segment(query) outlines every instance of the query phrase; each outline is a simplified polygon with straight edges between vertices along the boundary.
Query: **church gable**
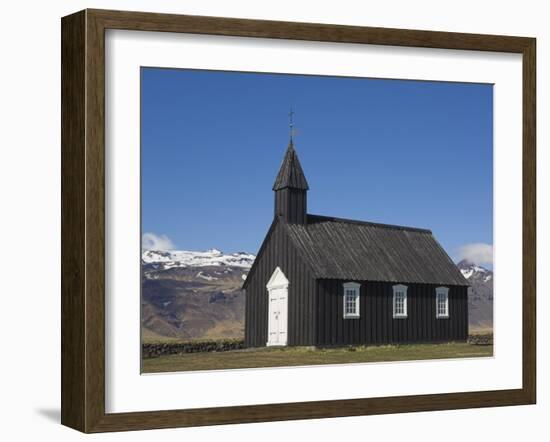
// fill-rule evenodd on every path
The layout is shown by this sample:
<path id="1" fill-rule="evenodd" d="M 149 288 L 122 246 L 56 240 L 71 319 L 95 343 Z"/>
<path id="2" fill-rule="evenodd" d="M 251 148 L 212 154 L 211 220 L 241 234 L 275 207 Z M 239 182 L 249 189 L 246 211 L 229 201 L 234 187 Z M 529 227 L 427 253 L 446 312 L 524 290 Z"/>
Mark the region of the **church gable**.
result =
<path id="1" fill-rule="evenodd" d="M 279 228 L 278 218 L 275 218 L 272 223 L 262 243 L 246 279 L 243 284 L 242 289 L 246 290 L 250 282 L 256 273 L 258 267 L 260 262 L 261 262 L 269 243 L 274 235 L 275 231 Z"/>
<path id="2" fill-rule="evenodd" d="M 289 264 L 289 258 L 291 255 L 303 265 L 307 270 L 308 276 L 312 274 L 313 268 L 309 260 L 305 260 L 300 251 L 289 234 L 288 225 L 280 217 L 276 217 L 272 223 L 260 248 L 252 266 L 242 287 L 246 290 L 250 283 L 256 276 L 258 269 L 261 265 L 268 266 L 273 272 L 275 269 L 274 265 L 284 267 Z"/>

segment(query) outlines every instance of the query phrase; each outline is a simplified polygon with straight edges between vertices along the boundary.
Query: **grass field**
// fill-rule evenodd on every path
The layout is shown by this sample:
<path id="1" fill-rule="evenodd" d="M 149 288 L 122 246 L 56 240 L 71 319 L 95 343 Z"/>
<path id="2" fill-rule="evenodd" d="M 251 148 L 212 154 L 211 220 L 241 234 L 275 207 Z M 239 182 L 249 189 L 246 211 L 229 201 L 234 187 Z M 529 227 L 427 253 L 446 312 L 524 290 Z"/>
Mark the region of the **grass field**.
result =
<path id="1" fill-rule="evenodd" d="M 489 357 L 493 355 L 493 346 L 472 345 L 465 343 L 445 343 L 443 344 L 421 344 L 380 346 L 344 348 L 318 349 L 307 347 L 287 347 L 238 350 L 223 352 L 189 353 L 185 354 L 164 356 L 143 360 L 142 372 L 147 373 L 245 368 L 292 366 L 352 363 L 437 359 L 476 357 Z"/>

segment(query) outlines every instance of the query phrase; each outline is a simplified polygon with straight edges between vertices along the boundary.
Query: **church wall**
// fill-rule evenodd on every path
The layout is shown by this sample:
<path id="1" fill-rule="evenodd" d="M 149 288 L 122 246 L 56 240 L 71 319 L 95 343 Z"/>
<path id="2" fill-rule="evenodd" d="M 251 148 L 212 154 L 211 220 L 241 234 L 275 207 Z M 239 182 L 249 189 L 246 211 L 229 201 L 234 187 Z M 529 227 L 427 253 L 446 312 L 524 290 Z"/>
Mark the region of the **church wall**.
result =
<path id="1" fill-rule="evenodd" d="M 268 317 L 268 292 L 266 286 L 269 279 L 276 268 L 279 266 L 289 281 L 288 296 L 288 345 L 314 345 L 315 337 L 315 295 L 316 285 L 309 269 L 299 256 L 285 231 L 281 221 L 279 221 L 272 232 L 249 275 L 246 286 L 245 345 L 249 347 L 265 346 L 267 341 Z"/>
<path id="2" fill-rule="evenodd" d="M 407 284 L 407 318 L 393 318 L 393 285 L 398 283 L 354 281 L 361 283 L 360 296 L 360 317 L 343 319 L 343 284 L 349 281 L 322 279 L 318 281 L 317 324 L 317 346 L 407 343 L 416 342 L 432 342 L 465 341 L 468 336 L 468 306 L 466 286 L 449 286 L 449 318 L 436 318 L 436 300 L 435 289 L 441 284 Z"/>

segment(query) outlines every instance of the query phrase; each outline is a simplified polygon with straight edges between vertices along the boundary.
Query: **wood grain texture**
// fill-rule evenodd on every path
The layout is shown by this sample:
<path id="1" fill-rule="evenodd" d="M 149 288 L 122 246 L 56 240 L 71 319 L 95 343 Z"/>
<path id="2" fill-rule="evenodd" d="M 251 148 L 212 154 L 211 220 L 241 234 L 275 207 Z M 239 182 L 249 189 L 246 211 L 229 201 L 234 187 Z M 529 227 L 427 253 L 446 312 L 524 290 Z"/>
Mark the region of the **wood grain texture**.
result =
<path id="1" fill-rule="evenodd" d="M 103 10 L 88 10 L 89 14 L 103 23 L 106 29 L 118 29 L 234 36 L 348 43 L 354 43 L 384 45 L 486 51 L 512 52 L 521 53 L 531 39 L 523 37 L 443 32 L 325 24 L 242 19 L 213 17 Z"/>
<path id="2" fill-rule="evenodd" d="M 85 164 L 84 158 L 85 138 L 85 67 L 83 47 L 85 39 L 85 12 L 80 12 L 64 19 L 62 30 L 62 97 L 62 117 L 61 198 L 62 264 L 61 268 L 62 278 L 61 316 L 62 322 L 61 340 L 62 356 L 61 366 L 62 382 L 62 397 L 61 420 L 63 424 L 80 429 L 84 428 L 85 386 L 83 375 L 85 371 L 85 286 L 85 257 L 84 234 L 85 199 L 84 190 Z"/>
<path id="3" fill-rule="evenodd" d="M 536 39 L 531 39 L 523 52 L 523 389 L 529 397 L 530 403 L 536 403 Z"/>
<path id="4" fill-rule="evenodd" d="M 535 42 L 533 38 L 298 23 L 99 10 L 85 10 L 62 19 L 62 364 L 62 423 L 85 432 L 115 431 L 345 416 L 527 404 L 534 404 L 536 396 L 536 329 L 535 314 L 536 264 L 535 245 L 536 237 L 535 200 L 536 194 L 535 119 Z M 119 29 L 300 40 L 519 53 L 523 56 L 523 385 L 521 389 L 509 390 L 279 404 L 113 414 L 105 414 L 105 255 L 105 135 L 104 34 L 106 29 Z"/>
<path id="5" fill-rule="evenodd" d="M 86 371 L 85 375 L 86 391 L 86 424 L 85 431 L 90 431 L 98 425 L 105 415 L 105 248 L 105 76 L 105 50 L 104 27 L 101 21 L 94 19 L 94 13 L 86 11 L 86 43 L 85 47 L 86 61 L 86 146 L 85 150 L 86 172 L 85 186 L 86 208 L 85 224 L 86 230 L 85 240 L 86 254 L 86 303 L 85 307 L 86 311 Z"/>

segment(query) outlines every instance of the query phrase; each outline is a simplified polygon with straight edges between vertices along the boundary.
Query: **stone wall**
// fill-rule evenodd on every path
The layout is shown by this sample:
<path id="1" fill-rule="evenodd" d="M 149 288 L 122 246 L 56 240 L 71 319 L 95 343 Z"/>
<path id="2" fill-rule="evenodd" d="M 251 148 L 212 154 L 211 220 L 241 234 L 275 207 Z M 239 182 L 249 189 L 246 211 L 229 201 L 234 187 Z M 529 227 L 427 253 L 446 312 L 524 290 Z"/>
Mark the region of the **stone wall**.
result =
<path id="1" fill-rule="evenodd" d="M 492 333 L 490 334 L 483 334 L 469 335 L 468 340 L 468 344 L 475 345 L 493 345 L 493 335 Z"/>
<path id="2" fill-rule="evenodd" d="M 206 341 L 175 343 L 146 343 L 142 345 L 142 358 L 153 358 L 168 355 L 205 352 L 219 352 L 244 349 L 244 340 L 225 340 L 223 341 Z M 475 345 L 493 345 L 493 334 L 480 334 L 478 335 L 470 335 L 468 338 L 468 344 Z"/>
<path id="3" fill-rule="evenodd" d="M 227 340 L 223 341 L 205 341 L 176 343 L 146 343 L 142 345 L 142 358 L 151 358 L 168 355 L 203 352 L 218 352 L 242 349 L 244 348 L 244 341 L 240 340 Z"/>

